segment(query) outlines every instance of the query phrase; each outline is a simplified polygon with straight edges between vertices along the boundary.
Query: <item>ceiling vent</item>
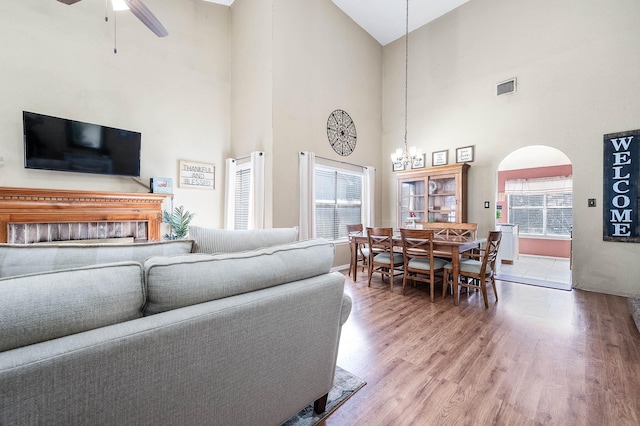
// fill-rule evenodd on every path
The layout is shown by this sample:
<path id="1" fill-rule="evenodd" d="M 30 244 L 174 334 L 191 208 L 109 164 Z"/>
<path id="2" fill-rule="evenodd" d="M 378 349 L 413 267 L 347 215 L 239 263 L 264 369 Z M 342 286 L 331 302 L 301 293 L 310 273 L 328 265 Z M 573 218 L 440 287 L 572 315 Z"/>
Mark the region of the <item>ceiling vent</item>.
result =
<path id="1" fill-rule="evenodd" d="M 498 96 L 507 94 L 512 93 L 516 91 L 516 78 L 514 78 L 498 83 L 496 86 L 497 91 L 496 92 Z"/>

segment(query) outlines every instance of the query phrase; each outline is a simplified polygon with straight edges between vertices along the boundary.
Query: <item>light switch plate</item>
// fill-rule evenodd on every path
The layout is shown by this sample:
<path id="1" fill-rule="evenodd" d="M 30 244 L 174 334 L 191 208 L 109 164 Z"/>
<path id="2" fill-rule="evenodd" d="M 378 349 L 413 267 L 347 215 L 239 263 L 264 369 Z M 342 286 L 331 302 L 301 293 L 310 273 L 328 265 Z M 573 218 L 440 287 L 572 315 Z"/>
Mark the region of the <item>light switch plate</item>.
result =
<path id="1" fill-rule="evenodd" d="M 485 201 L 484 204 L 484 208 L 490 208 L 490 203 L 489 201 Z"/>
<path id="2" fill-rule="evenodd" d="M 596 200 L 595 198 L 592 198 L 588 199 L 588 207 L 596 207 Z"/>

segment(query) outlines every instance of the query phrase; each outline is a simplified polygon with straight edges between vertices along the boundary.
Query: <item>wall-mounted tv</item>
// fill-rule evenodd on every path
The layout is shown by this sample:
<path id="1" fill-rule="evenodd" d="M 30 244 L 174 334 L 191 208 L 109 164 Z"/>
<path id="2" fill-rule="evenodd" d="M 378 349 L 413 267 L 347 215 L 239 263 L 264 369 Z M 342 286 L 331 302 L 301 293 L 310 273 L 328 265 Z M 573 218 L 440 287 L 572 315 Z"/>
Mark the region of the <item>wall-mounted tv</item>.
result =
<path id="1" fill-rule="evenodd" d="M 23 116 L 25 156 L 25 168 L 125 176 L 140 177 L 140 169 L 141 133 L 60 118 L 24 111 Z"/>

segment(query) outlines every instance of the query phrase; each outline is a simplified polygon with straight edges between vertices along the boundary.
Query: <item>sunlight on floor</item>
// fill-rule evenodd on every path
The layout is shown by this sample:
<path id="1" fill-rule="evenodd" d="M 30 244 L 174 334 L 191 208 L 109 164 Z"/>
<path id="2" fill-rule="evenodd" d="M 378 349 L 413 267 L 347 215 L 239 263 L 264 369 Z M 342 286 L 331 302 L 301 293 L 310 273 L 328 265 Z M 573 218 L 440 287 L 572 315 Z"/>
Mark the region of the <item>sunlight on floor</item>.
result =
<path id="1" fill-rule="evenodd" d="M 514 278 L 521 278 L 525 281 L 538 282 L 549 282 L 563 284 L 569 289 L 571 284 L 571 276 L 570 263 L 570 259 L 527 255 L 520 255 L 518 259 L 512 264 L 501 264 L 497 278 L 504 277 L 508 277 L 517 282 Z"/>

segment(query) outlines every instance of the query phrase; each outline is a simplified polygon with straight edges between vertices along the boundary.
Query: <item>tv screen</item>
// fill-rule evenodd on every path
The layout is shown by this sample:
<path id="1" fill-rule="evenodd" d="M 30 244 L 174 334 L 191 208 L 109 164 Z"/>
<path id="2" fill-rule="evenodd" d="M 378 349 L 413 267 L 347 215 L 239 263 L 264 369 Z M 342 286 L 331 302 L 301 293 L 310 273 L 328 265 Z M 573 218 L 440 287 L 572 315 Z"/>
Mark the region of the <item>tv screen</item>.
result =
<path id="1" fill-rule="evenodd" d="M 60 118 L 24 111 L 23 116 L 25 152 L 25 168 L 138 177 L 140 176 L 140 163 L 141 133 Z"/>

